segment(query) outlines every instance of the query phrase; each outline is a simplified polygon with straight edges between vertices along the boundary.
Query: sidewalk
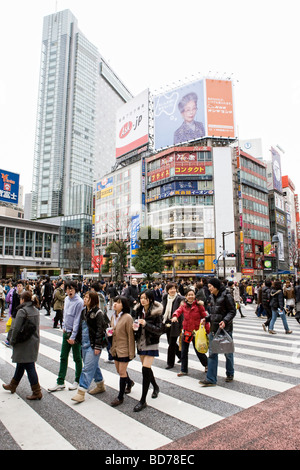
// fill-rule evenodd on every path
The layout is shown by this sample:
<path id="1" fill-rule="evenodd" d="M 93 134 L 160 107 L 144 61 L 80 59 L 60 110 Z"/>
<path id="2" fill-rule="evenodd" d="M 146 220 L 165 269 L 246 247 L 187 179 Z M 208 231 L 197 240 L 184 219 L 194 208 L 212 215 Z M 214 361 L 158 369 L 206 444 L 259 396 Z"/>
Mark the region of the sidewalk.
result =
<path id="1" fill-rule="evenodd" d="M 166 450 L 275 450 L 300 450 L 300 413 L 299 409 L 300 395 L 300 384 L 285 392 L 279 394 L 274 397 L 268 399 L 257 405 L 236 414 L 206 428 L 195 432 L 160 449 Z"/>

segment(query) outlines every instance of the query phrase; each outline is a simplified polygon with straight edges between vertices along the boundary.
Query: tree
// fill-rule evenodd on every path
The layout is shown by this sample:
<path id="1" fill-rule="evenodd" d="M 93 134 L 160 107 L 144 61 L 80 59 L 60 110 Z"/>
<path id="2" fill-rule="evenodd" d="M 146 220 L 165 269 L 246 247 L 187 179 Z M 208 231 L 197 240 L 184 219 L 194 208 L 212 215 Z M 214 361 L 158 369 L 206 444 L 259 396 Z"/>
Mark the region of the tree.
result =
<path id="1" fill-rule="evenodd" d="M 109 272 L 110 268 L 110 264 L 111 258 L 113 263 L 115 279 L 119 279 L 122 283 L 124 279 L 124 274 L 126 270 L 127 262 L 128 247 L 126 242 L 122 240 L 114 240 L 106 247 L 105 258 L 105 263 L 103 266 L 103 272 Z M 117 253 L 117 256 L 112 255 L 111 257 L 111 253 Z"/>
<path id="2" fill-rule="evenodd" d="M 163 256 L 163 254 L 167 251 L 164 242 L 162 232 L 160 229 L 156 229 L 150 226 L 146 227 L 142 227 L 139 232 L 138 241 L 139 248 L 138 248 L 136 257 L 132 261 L 133 265 L 137 271 L 146 274 L 147 279 L 152 279 L 154 271 L 155 272 L 161 273 L 164 267 L 165 263 Z"/>

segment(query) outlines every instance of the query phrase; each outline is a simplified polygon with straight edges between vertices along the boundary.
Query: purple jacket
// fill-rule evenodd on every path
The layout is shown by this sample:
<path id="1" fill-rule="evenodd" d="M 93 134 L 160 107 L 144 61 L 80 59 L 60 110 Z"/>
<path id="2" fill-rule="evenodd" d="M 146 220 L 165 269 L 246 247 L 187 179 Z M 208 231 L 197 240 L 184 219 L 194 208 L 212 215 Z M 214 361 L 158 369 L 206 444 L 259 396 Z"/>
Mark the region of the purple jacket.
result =
<path id="1" fill-rule="evenodd" d="M 13 295 L 15 288 L 11 288 L 7 294 L 6 297 L 6 301 L 9 305 L 9 316 L 11 316 L 12 306 L 12 301 Z"/>

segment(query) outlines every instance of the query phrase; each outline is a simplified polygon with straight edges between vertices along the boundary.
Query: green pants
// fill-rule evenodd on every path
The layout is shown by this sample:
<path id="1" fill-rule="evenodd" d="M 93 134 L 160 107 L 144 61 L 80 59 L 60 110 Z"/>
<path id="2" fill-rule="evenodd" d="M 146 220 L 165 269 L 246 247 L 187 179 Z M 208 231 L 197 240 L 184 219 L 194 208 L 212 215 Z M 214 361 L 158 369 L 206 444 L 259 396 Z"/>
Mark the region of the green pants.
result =
<path id="1" fill-rule="evenodd" d="M 68 359 L 71 348 L 72 349 L 73 357 L 75 364 L 75 381 L 79 383 L 82 367 L 81 344 L 77 343 L 73 345 L 70 344 L 66 341 L 70 338 L 70 333 L 63 333 L 63 338 L 61 350 L 60 361 L 60 367 L 58 376 L 57 380 L 57 384 L 62 385 L 64 384 L 68 366 Z"/>

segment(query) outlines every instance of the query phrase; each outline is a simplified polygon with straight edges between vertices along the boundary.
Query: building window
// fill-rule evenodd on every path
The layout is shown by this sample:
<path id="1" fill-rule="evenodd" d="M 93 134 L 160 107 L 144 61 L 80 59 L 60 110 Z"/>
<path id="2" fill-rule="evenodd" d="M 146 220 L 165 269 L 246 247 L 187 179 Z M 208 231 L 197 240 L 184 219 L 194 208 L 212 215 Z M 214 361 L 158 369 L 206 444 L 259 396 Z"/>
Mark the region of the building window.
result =
<path id="1" fill-rule="evenodd" d="M 6 230 L 5 247 L 5 255 L 10 255 L 11 257 L 14 253 L 14 229 L 12 228 L 8 228 L 7 226 Z"/>

